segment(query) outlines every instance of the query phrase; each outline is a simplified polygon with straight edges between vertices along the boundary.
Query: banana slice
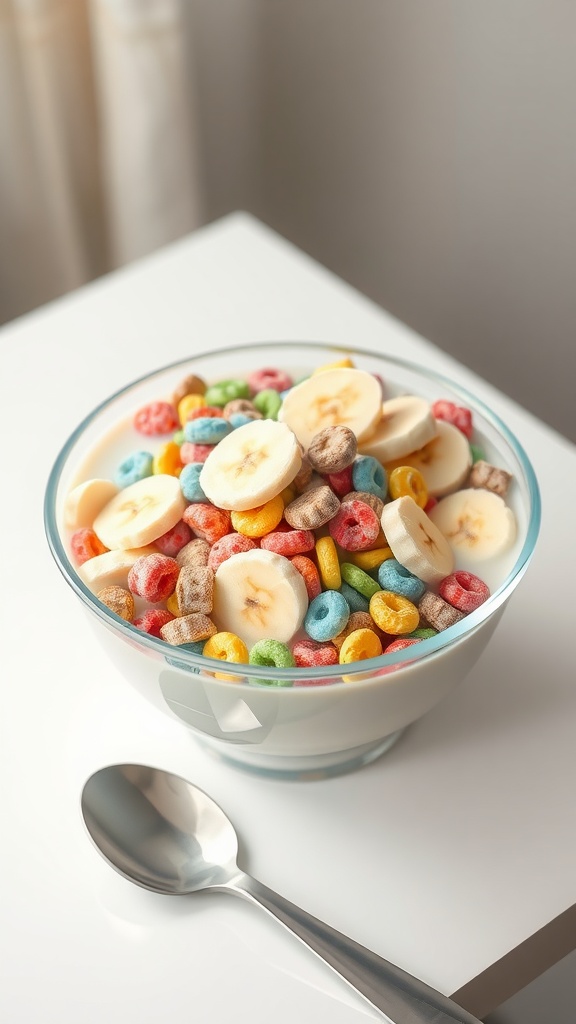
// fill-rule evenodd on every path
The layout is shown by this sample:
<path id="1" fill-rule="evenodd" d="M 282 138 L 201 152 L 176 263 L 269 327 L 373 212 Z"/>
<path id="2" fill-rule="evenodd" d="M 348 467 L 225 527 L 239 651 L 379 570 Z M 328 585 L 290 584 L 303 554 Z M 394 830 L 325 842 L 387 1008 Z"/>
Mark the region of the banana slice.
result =
<path id="1" fill-rule="evenodd" d="M 516 539 L 517 527 L 515 515 L 500 496 L 491 491 L 468 488 L 454 493 L 444 498 L 431 510 L 430 519 L 447 539 L 457 558 L 462 557 L 467 563 L 481 561 L 501 554 L 510 548 Z"/>
<path id="2" fill-rule="evenodd" d="M 78 574 L 93 592 L 97 593 L 105 587 L 112 586 L 127 587 L 128 574 L 135 561 L 142 556 L 154 553 L 156 549 L 151 545 L 134 549 L 111 550 L 88 560 L 76 569 Z"/>
<path id="3" fill-rule="evenodd" d="M 418 396 L 406 395 L 387 400 L 382 405 L 382 415 L 374 433 L 369 439 L 359 445 L 359 454 L 372 456 L 384 463 L 394 459 L 402 458 L 421 448 L 437 435 L 437 422 L 432 413 L 430 405 L 426 400 Z"/>
<path id="4" fill-rule="evenodd" d="M 308 605 L 308 597 L 304 580 L 288 558 L 263 549 L 253 549 L 232 556 L 220 565 L 215 573 L 214 605 L 212 617 L 219 629 L 232 632 L 239 636 L 249 648 L 257 641 L 272 637 L 286 644 L 301 627 Z"/>
<path id="5" fill-rule="evenodd" d="M 454 570 L 454 556 L 450 545 L 439 528 L 417 504 L 412 497 L 403 496 L 385 505 L 382 513 L 381 522 L 388 544 L 398 562 L 420 579 L 429 584 L 437 584 Z"/>
<path id="6" fill-rule="evenodd" d="M 221 509 L 241 511 L 257 507 L 279 494 L 295 477 L 302 465 L 302 454 L 296 437 L 287 424 L 271 420 L 254 420 L 236 429 L 217 444 L 204 463 L 199 479 L 199 483 L 208 499 Z"/>
<path id="7" fill-rule="evenodd" d="M 166 474 L 158 474 L 138 481 L 122 490 L 106 504 L 93 522 L 93 529 L 104 545 L 111 549 L 127 549 L 141 547 L 151 543 L 178 523 L 187 505 L 177 478 Z"/>
<path id="8" fill-rule="evenodd" d="M 289 425 L 306 451 L 315 434 L 327 426 L 342 425 L 349 427 L 354 433 L 359 441 L 369 437 L 374 431 L 381 417 L 382 399 L 381 383 L 372 374 L 355 368 L 341 367 L 327 370 L 314 375 L 292 388 L 285 397 L 278 415 L 279 420 Z"/>
<path id="9" fill-rule="evenodd" d="M 66 527 L 73 530 L 85 527 L 91 528 L 96 517 L 107 503 L 117 494 L 119 489 L 112 481 L 105 479 L 91 479 L 78 485 L 68 493 L 64 507 L 64 522 Z"/>
<path id="10" fill-rule="evenodd" d="M 469 443 L 465 435 L 454 425 L 442 420 L 436 421 L 437 435 L 417 451 L 395 460 L 394 464 L 387 464 L 386 468 L 389 472 L 396 465 L 408 465 L 420 471 L 425 481 L 429 494 L 438 497 L 442 497 L 463 486 L 469 475 L 472 464 L 472 456 Z"/>

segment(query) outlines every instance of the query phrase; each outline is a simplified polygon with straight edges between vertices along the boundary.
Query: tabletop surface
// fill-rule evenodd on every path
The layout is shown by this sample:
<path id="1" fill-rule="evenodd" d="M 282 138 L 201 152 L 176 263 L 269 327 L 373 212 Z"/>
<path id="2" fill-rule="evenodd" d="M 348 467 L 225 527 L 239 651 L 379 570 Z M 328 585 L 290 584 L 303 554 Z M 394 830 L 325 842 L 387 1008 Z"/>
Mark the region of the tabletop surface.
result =
<path id="1" fill-rule="evenodd" d="M 329 1021 L 344 1024 L 380 1016 L 276 923 L 245 902 L 207 893 L 182 899 L 149 894 L 114 873 L 98 855 L 86 836 L 78 802 L 85 778 L 103 764 L 129 760 L 165 767 L 196 782 L 219 802 L 239 828 L 242 867 L 289 899 L 483 1016 L 576 944 L 574 881 L 576 744 L 572 601 L 561 585 L 576 575 L 574 528 L 576 448 L 542 423 L 252 218 L 239 212 L 0 329 L 0 406 L 5 442 L 0 522 L 3 545 L 0 596 L 2 705 L 0 739 L 3 821 L 0 855 L 2 913 L 0 1018 L 11 1024 L 112 1024 L 250 1019 L 253 1024 Z M 268 339 L 320 340 L 392 353 L 428 364 L 476 391 L 520 438 L 535 466 L 543 497 L 543 524 L 536 554 L 489 645 L 470 675 L 447 699 L 409 729 L 389 754 L 359 772 L 323 781 L 289 782 L 260 778 L 222 764 L 201 748 L 187 728 L 149 707 L 104 657 L 87 618 L 53 562 L 43 534 L 42 507 L 46 479 L 56 454 L 79 420 L 110 393 L 150 369 L 204 350 Z"/>

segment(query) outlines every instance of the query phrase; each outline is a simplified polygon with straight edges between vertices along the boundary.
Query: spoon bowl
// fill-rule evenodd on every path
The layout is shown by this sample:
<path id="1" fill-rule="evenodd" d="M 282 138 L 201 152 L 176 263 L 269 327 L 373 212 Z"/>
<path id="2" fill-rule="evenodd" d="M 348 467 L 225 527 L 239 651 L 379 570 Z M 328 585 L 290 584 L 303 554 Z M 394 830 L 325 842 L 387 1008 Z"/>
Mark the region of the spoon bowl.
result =
<path id="1" fill-rule="evenodd" d="M 481 1024 L 476 1018 L 448 998 L 291 903 L 240 869 L 237 864 L 238 843 L 234 828 L 222 809 L 202 790 L 180 777 L 153 767 L 134 764 L 117 764 L 100 769 L 86 781 L 81 798 L 81 809 L 88 832 L 100 853 L 121 875 L 147 889 L 161 894 L 186 895 L 201 890 L 228 891 L 259 906 L 285 926 L 394 1024 Z"/>

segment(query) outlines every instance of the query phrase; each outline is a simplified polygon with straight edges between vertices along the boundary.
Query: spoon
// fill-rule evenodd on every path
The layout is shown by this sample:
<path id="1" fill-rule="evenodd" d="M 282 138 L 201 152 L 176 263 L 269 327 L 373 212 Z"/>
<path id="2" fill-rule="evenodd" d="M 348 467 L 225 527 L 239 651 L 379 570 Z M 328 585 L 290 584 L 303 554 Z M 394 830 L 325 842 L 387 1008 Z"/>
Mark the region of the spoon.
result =
<path id="1" fill-rule="evenodd" d="M 120 874 L 142 887 L 162 894 L 183 895 L 202 890 L 228 891 L 258 905 L 279 921 L 342 977 L 374 1007 L 382 1011 L 393 1024 L 480 1024 L 478 1019 L 439 992 L 299 908 L 241 870 L 236 863 L 238 844 L 234 827 L 219 806 L 204 792 L 183 778 L 156 768 L 135 764 L 119 764 L 106 767 L 93 774 L 84 785 L 81 801 L 82 814 L 90 836 L 101 854 Z"/>

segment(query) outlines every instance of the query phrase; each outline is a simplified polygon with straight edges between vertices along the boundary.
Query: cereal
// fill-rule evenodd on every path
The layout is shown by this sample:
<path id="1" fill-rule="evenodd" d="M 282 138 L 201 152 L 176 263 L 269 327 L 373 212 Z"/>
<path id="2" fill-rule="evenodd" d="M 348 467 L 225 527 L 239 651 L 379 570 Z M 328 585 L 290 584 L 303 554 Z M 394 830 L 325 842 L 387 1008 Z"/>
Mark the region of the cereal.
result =
<path id="1" fill-rule="evenodd" d="M 207 499 L 199 481 L 200 473 L 202 469 L 202 463 L 196 462 L 190 462 L 183 467 L 179 477 L 180 486 L 183 494 L 187 501 L 194 503 L 206 503 Z"/>
<path id="2" fill-rule="evenodd" d="M 225 535 L 218 540 L 210 547 L 208 545 L 207 564 L 214 573 L 222 563 L 233 555 L 253 549 L 257 546 L 255 542 L 247 536 L 234 532 Z"/>
<path id="3" fill-rule="evenodd" d="M 376 624 L 384 631 L 393 635 L 409 633 L 418 627 L 420 618 L 419 609 L 408 599 L 389 591 L 380 590 L 370 598 L 370 613 Z"/>
<path id="4" fill-rule="evenodd" d="M 207 639 L 217 633 L 217 628 L 208 616 L 202 613 L 194 613 L 172 619 L 160 628 L 161 638 L 167 642 L 176 646 L 195 642 Z"/>
<path id="5" fill-rule="evenodd" d="M 98 599 L 104 604 L 113 612 L 121 618 L 129 622 L 133 620 L 135 609 L 135 604 L 133 596 L 128 590 L 118 586 L 110 586 L 102 589 L 97 595 Z"/>
<path id="6" fill-rule="evenodd" d="M 204 656 L 224 661 L 236 663 L 248 663 L 249 659 L 249 654 L 247 646 L 237 635 L 227 631 L 222 631 L 215 634 L 205 642 L 202 652 Z"/>
<path id="7" fill-rule="evenodd" d="M 475 462 L 470 473 L 469 482 L 469 486 L 475 488 L 484 488 L 504 497 L 507 492 L 512 479 L 511 474 L 500 468 L 494 466 L 482 459 Z"/>
<path id="8" fill-rule="evenodd" d="M 341 564 L 341 572 L 343 580 L 351 587 L 361 594 L 368 600 L 375 594 L 383 588 L 376 582 L 365 572 L 353 564 L 345 562 Z"/>
<path id="9" fill-rule="evenodd" d="M 351 491 L 353 486 L 352 481 L 352 463 L 338 473 L 328 473 L 323 475 L 325 480 L 338 497 L 342 499 Z"/>
<path id="10" fill-rule="evenodd" d="M 321 593 L 322 586 L 318 569 L 312 560 L 304 555 L 298 555 L 291 558 L 292 565 L 294 566 L 303 578 L 306 588 L 309 602 L 311 601 Z"/>
<path id="11" fill-rule="evenodd" d="M 428 500 L 428 491 L 422 474 L 416 469 L 410 466 L 397 466 L 390 473 L 388 484 L 389 492 L 392 499 L 398 498 L 404 495 L 408 495 L 413 498 L 420 507 L 424 509 Z"/>
<path id="12" fill-rule="evenodd" d="M 374 511 L 364 502 L 353 500 L 342 503 L 329 523 L 329 532 L 337 544 L 346 551 L 366 550 L 374 544 L 380 532 L 380 523 Z"/>
<path id="13" fill-rule="evenodd" d="M 382 589 L 394 592 L 407 598 L 415 604 L 419 601 L 426 589 L 425 583 L 408 570 L 394 558 L 383 561 L 378 571 L 378 580 Z"/>
<path id="14" fill-rule="evenodd" d="M 239 379 L 231 379 L 222 381 L 207 388 L 204 397 L 207 404 L 212 404 L 219 407 L 223 407 L 229 402 L 235 399 L 242 398 L 250 399 L 250 390 L 247 382 Z"/>
<path id="15" fill-rule="evenodd" d="M 445 400 L 438 400 L 433 403 L 431 408 L 433 416 L 437 419 L 441 419 L 457 427 L 470 440 L 473 430 L 471 411 L 464 407 L 459 407 L 455 403 Z"/>
<path id="16" fill-rule="evenodd" d="M 353 631 L 346 637 L 340 649 L 339 656 L 339 661 L 342 665 L 379 656 L 382 652 L 382 644 L 378 636 L 373 630 L 365 628 L 361 628 Z"/>
<path id="17" fill-rule="evenodd" d="M 222 410 L 224 417 L 228 419 L 236 414 L 240 413 L 248 419 L 258 419 L 262 418 L 262 414 L 258 411 L 251 400 L 239 398 L 231 401 L 226 404 Z"/>
<path id="18" fill-rule="evenodd" d="M 272 389 L 278 392 L 284 391 L 292 387 L 293 382 L 291 377 L 284 370 L 277 368 L 265 367 L 248 374 L 247 381 L 250 388 L 254 393 Z"/>
<path id="19" fill-rule="evenodd" d="M 134 416 L 134 428 L 140 433 L 151 436 L 171 433 L 179 427 L 179 421 L 174 405 L 164 401 L 155 401 L 141 408 Z"/>
<path id="20" fill-rule="evenodd" d="M 395 640 L 386 646 L 384 654 L 387 654 L 395 652 L 418 643 L 421 638 L 411 637 L 402 637 Z"/>
<path id="21" fill-rule="evenodd" d="M 206 389 L 206 383 L 202 378 L 194 374 L 191 374 L 182 379 L 175 389 L 172 396 L 172 403 L 177 409 L 180 402 L 185 396 L 194 395 L 202 396 Z"/>
<path id="22" fill-rule="evenodd" d="M 358 491 L 366 491 L 373 494 L 384 500 L 387 494 L 387 478 L 385 469 L 377 459 L 368 455 L 359 455 L 354 462 L 352 474 L 353 484 L 354 489 Z"/>
<path id="23" fill-rule="evenodd" d="M 234 530 L 239 533 L 254 538 L 262 537 L 275 529 L 284 515 L 284 503 L 280 494 L 260 506 L 246 511 L 231 511 L 231 523 Z"/>
<path id="24" fill-rule="evenodd" d="M 332 638 L 332 642 L 339 650 L 348 635 L 355 630 L 362 629 L 371 629 L 378 634 L 376 625 L 368 612 L 360 611 L 350 613 L 348 621 L 345 627 L 336 637 Z"/>
<path id="25" fill-rule="evenodd" d="M 318 539 L 315 546 L 315 550 L 319 572 L 322 584 L 326 589 L 330 589 L 338 590 L 341 585 L 341 573 L 337 550 L 335 543 L 331 536 L 326 536 Z"/>
<path id="26" fill-rule="evenodd" d="M 314 470 L 321 474 L 338 474 L 353 464 L 357 452 L 357 438 L 353 431 L 343 425 L 327 426 L 313 436 L 306 453 L 309 462 Z"/>
<path id="27" fill-rule="evenodd" d="M 154 541 L 161 553 L 170 557 L 175 558 L 178 554 L 190 541 L 192 537 L 191 530 L 182 519 L 174 527 L 158 538 Z"/>
<path id="28" fill-rule="evenodd" d="M 340 506 L 340 501 L 327 484 L 304 492 L 284 509 L 284 516 L 286 520 L 294 529 L 315 530 L 329 522 L 337 512 Z"/>
<path id="29" fill-rule="evenodd" d="M 135 561 L 128 574 L 128 586 L 132 594 L 136 595 L 153 604 L 165 601 L 174 590 L 180 569 L 175 559 L 159 553 L 142 556 Z"/>
<path id="30" fill-rule="evenodd" d="M 153 471 L 153 457 L 152 453 L 145 451 L 136 451 L 123 460 L 114 475 L 114 481 L 119 488 L 123 489 L 140 480 L 151 476 Z"/>
<path id="31" fill-rule="evenodd" d="M 362 595 L 359 591 L 352 587 L 347 582 L 342 581 L 339 591 L 346 600 L 351 612 L 358 611 L 363 611 L 368 612 L 369 608 L 369 602 L 367 598 Z"/>
<path id="32" fill-rule="evenodd" d="M 442 580 L 438 588 L 440 596 L 450 604 L 466 614 L 472 612 L 488 599 L 490 592 L 486 584 L 477 576 L 469 572 L 458 570 Z"/>
<path id="33" fill-rule="evenodd" d="M 370 506 L 379 520 L 380 520 L 384 506 L 383 500 L 375 494 L 365 491 L 359 491 L 349 490 L 342 498 L 343 503 L 350 501 L 358 500 Z"/>
<path id="34" fill-rule="evenodd" d="M 70 547 L 75 561 L 78 566 L 82 565 L 87 561 L 99 555 L 104 554 L 108 550 L 100 540 L 92 528 L 81 528 L 72 534 L 70 541 Z"/>
<path id="35" fill-rule="evenodd" d="M 199 464 L 203 464 L 216 446 L 212 444 L 200 444 L 184 441 L 180 447 L 180 459 L 183 465 L 194 463 Z"/>
<path id="36" fill-rule="evenodd" d="M 214 588 L 214 573 L 212 568 L 187 565 L 181 568 L 177 580 L 175 593 L 177 598 L 179 614 L 186 615 L 196 612 L 208 614 L 213 610 Z"/>
<path id="37" fill-rule="evenodd" d="M 456 623 L 465 617 L 463 612 L 454 607 L 442 598 L 441 596 L 430 591 L 426 591 L 419 603 L 418 610 L 420 614 L 430 626 L 439 631 L 443 631 Z"/>
<path id="38" fill-rule="evenodd" d="M 206 540 L 211 544 L 218 540 L 231 530 L 231 518 L 229 512 L 206 503 L 195 503 L 188 506 L 183 513 L 183 519 L 196 535 Z"/>
<path id="39" fill-rule="evenodd" d="M 332 642 L 327 642 L 323 643 L 309 639 L 297 641 L 294 645 L 292 651 L 296 666 L 301 667 L 307 667 L 337 664 L 339 660 L 338 651 Z"/>
<path id="40" fill-rule="evenodd" d="M 199 416 L 199 417 L 188 420 L 184 427 L 184 434 L 186 441 L 195 444 L 210 444 L 215 445 L 231 432 L 232 428 L 230 424 L 224 417 L 210 416 Z"/>
<path id="41" fill-rule="evenodd" d="M 350 615 L 350 609 L 345 599 L 338 591 L 329 590 L 322 593 L 310 603 L 304 622 L 304 627 L 310 638 L 319 641 L 331 640 L 339 634 L 344 628 Z"/>
<path id="42" fill-rule="evenodd" d="M 176 555 L 176 561 L 180 567 L 188 564 L 193 565 L 205 566 L 208 562 L 209 554 L 211 549 L 207 541 L 201 538 L 194 538 L 187 543 Z"/>
<path id="43" fill-rule="evenodd" d="M 157 608 L 158 609 L 148 609 L 141 615 L 133 620 L 133 625 L 143 632 L 160 639 L 161 637 L 161 629 L 175 618 L 169 610 Z"/>
<path id="44" fill-rule="evenodd" d="M 194 411 L 204 406 L 205 402 L 203 395 L 196 393 L 191 393 L 184 396 L 180 399 L 177 405 L 177 413 L 179 422 L 182 428 L 184 426 Z"/>
<path id="45" fill-rule="evenodd" d="M 275 532 L 273 531 L 262 537 L 261 542 L 261 547 L 289 558 L 312 551 L 315 546 L 315 534 L 310 530 L 304 530 L 290 529 Z"/>
<path id="46" fill-rule="evenodd" d="M 313 471 L 312 467 L 305 456 L 303 456 L 300 470 L 298 472 L 294 478 L 291 485 L 299 494 L 303 492 L 312 479 Z"/>
<path id="47" fill-rule="evenodd" d="M 179 476 L 182 469 L 182 464 L 180 456 L 180 446 L 173 441 L 166 443 L 154 457 L 152 465 L 152 472 L 155 474 L 164 474 Z"/>
<path id="48" fill-rule="evenodd" d="M 278 668 L 290 668 L 295 666 L 295 660 L 287 645 L 274 639 L 262 639 L 252 646 L 249 653 L 249 663 L 258 666 L 270 666 Z M 255 681 L 261 685 L 291 686 L 291 680 L 259 679 Z"/>
<path id="49" fill-rule="evenodd" d="M 253 400 L 254 406 L 262 415 L 265 419 L 277 419 L 278 413 L 282 404 L 282 400 L 278 392 L 272 388 L 259 391 L 255 396 Z"/>
<path id="50" fill-rule="evenodd" d="M 393 558 L 391 547 L 385 546 L 370 549 L 365 551 L 350 552 L 347 557 L 348 561 L 368 573 L 379 568 L 380 565 L 387 559 Z"/>

